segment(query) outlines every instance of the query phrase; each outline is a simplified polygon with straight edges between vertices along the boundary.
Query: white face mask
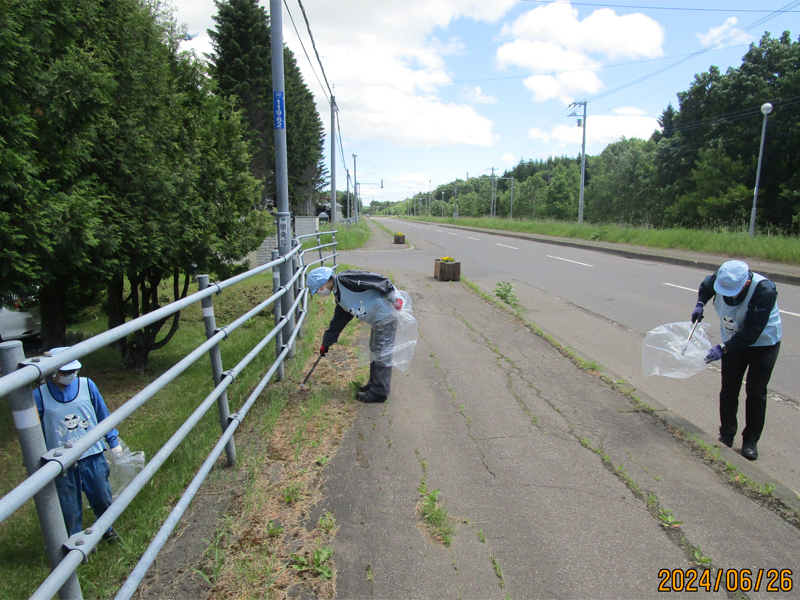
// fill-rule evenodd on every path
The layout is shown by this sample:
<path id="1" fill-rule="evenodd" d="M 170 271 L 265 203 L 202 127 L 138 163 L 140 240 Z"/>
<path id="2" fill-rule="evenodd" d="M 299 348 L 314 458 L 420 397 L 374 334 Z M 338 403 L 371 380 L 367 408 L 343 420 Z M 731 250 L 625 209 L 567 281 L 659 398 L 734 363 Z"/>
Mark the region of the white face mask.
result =
<path id="1" fill-rule="evenodd" d="M 57 375 L 57 380 L 61 385 L 68 386 L 76 380 L 78 374 L 77 371 L 74 371 L 68 375 L 61 375 L 59 372 Z"/>
<path id="2" fill-rule="evenodd" d="M 331 294 L 331 290 L 327 288 L 321 288 L 317 291 L 317 295 L 321 297 L 325 297 Z"/>

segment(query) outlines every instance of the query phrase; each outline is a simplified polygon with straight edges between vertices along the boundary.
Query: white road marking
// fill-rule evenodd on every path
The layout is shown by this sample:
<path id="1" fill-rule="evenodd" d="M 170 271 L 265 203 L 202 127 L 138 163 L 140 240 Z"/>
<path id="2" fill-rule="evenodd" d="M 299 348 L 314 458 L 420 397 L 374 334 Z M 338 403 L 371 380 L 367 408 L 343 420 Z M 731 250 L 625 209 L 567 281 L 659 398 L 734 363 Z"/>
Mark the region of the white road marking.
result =
<path id="1" fill-rule="evenodd" d="M 451 235 L 457 236 L 458 234 L 450 232 L 447 233 Z"/>
<path id="2" fill-rule="evenodd" d="M 468 236 L 467 235 L 468 239 L 469 239 L 477 241 L 481 241 L 480 240 L 479 238 L 475 238 Z"/>
<path id="3" fill-rule="evenodd" d="M 437 232 L 442 232 L 442 230 L 433 230 Z"/>
<path id="4" fill-rule="evenodd" d="M 674 284 L 664 282 L 663 285 L 664 285 L 693 292 L 697 292 L 697 289 L 691 288 L 686 287 Z"/>
<path id="5" fill-rule="evenodd" d="M 502 244 L 497 243 L 496 245 L 507 248 L 517 250 L 519 250 L 519 248 L 514 247 Z"/>
<path id="6" fill-rule="evenodd" d="M 588 264 L 563 258 L 550 255 L 545 255 L 549 258 L 555 259 L 580 265 L 588 267 L 593 267 L 593 265 Z"/>

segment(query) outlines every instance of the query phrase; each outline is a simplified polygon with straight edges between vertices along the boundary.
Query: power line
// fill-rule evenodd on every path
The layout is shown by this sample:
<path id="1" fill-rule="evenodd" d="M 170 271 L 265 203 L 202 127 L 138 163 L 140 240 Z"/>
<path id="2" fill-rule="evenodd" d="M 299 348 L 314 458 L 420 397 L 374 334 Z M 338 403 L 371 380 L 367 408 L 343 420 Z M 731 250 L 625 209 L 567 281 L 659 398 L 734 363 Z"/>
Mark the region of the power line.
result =
<path id="1" fill-rule="evenodd" d="M 298 30 L 286 0 L 282 0 L 284 1 L 284 5 L 289 16 L 302 48 L 312 70 L 318 82 L 322 88 L 322 91 L 328 101 L 331 101 L 326 93 L 325 95 L 325 88 L 319 78 L 317 74 L 313 64 L 307 52 L 304 44 L 301 38 Z M 326 82 L 327 85 L 327 79 Z"/>
<path id="2" fill-rule="evenodd" d="M 685 7 L 647 6 L 641 6 L 617 4 L 611 4 L 593 3 L 556 0 L 522 0 L 534 3 L 547 4 L 565 4 L 606 8 L 627 8 L 645 10 L 693 11 L 698 12 L 722 12 L 729 13 L 733 12 L 750 13 L 765 13 L 774 12 L 770 9 L 723 9 L 707 8 Z M 784 12 L 800 12 L 788 10 Z"/>
<path id="3" fill-rule="evenodd" d="M 305 9 L 303 5 L 302 0 L 298 0 L 298 3 L 301 9 L 307 28 L 312 44 L 314 51 L 318 61 L 326 84 L 328 88 L 328 91 L 331 96 L 333 95 L 325 73 L 323 65 L 316 47 L 315 41 L 313 35 L 311 31 L 310 25 Z"/>

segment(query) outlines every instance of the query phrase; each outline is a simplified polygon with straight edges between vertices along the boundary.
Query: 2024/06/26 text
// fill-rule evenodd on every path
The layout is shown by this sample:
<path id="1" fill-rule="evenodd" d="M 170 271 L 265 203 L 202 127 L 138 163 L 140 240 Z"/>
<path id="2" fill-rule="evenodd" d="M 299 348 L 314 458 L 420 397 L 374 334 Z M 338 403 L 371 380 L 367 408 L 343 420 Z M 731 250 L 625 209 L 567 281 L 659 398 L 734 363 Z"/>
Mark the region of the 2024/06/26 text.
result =
<path id="1" fill-rule="evenodd" d="M 658 592 L 717 592 L 721 590 L 729 592 L 757 592 L 761 591 L 772 592 L 790 592 L 793 588 L 793 573 L 791 569 L 761 569 L 753 570 L 745 568 L 741 569 L 719 569 L 715 574 L 710 570 L 706 569 L 699 572 L 695 569 L 661 569 L 658 574 L 659 581 Z"/>

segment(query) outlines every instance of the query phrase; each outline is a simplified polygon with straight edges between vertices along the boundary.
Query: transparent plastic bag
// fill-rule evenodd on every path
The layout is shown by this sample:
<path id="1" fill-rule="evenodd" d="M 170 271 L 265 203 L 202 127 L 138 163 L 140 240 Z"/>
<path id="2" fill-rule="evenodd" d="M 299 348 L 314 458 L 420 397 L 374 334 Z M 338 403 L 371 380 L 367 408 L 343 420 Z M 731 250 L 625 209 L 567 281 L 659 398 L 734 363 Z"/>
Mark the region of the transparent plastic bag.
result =
<path id="1" fill-rule="evenodd" d="M 145 464 L 145 455 L 143 451 L 132 452 L 122 439 L 118 437 L 119 446 L 122 450 L 119 454 L 115 455 L 113 451 L 109 451 L 109 466 L 110 470 L 109 481 L 112 491 L 112 499 L 116 500 L 119 495 L 142 470 Z"/>
<path id="2" fill-rule="evenodd" d="M 409 368 L 418 337 L 416 320 L 413 314 L 411 297 L 404 291 L 399 290 L 379 300 L 391 306 L 391 316 L 370 324 L 370 328 L 362 328 L 361 336 L 359 340 L 359 365 L 362 366 L 374 362 L 382 365 L 395 367 L 404 372 Z M 397 298 L 403 300 L 403 307 L 397 311 L 392 305 Z"/>
<path id="3" fill-rule="evenodd" d="M 647 333 L 642 343 L 642 370 L 645 377 L 656 375 L 682 379 L 690 377 L 705 370 L 707 366 L 704 359 L 711 347 L 706 331 L 710 325 L 703 323 L 699 323 L 690 341 L 687 343 L 693 324 L 689 322 L 678 322 L 662 325 Z M 686 350 L 682 353 L 685 344 Z"/>

